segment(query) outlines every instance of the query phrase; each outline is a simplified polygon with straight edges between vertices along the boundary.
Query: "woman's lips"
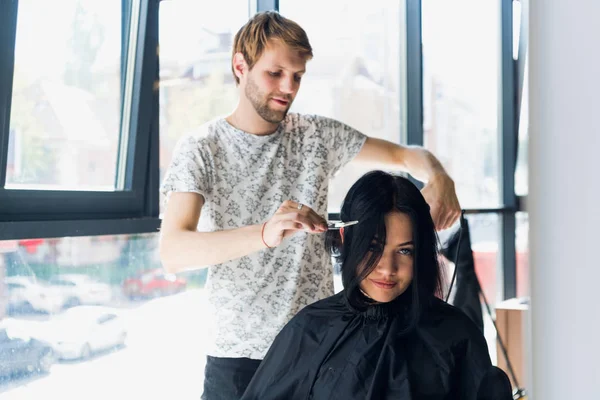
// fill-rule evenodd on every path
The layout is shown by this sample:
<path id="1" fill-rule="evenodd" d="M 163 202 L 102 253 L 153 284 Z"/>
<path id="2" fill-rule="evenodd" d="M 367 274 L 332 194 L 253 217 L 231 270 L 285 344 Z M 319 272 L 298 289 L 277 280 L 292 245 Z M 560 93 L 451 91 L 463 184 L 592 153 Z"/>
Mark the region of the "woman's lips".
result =
<path id="1" fill-rule="evenodd" d="M 383 289 L 391 289 L 395 287 L 396 286 L 396 282 L 386 281 L 382 281 L 374 280 L 370 279 L 371 282 L 376 286 Z"/>

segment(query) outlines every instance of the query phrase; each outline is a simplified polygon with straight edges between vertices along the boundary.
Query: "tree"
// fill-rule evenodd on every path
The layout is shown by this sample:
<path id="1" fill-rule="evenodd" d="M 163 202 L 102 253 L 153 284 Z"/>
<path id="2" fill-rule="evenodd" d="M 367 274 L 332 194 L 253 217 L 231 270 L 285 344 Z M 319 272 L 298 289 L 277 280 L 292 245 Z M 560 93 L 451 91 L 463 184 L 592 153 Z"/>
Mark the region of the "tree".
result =
<path id="1" fill-rule="evenodd" d="M 39 79 L 28 85 L 16 70 L 13 84 L 13 91 L 11 107 L 11 117 L 10 121 L 11 129 L 9 140 L 11 141 L 10 149 L 20 154 L 14 154 L 15 165 L 12 176 L 7 176 L 7 181 L 11 183 L 34 184 L 48 184 L 53 183 L 57 173 L 56 168 L 56 155 L 48 145 L 48 140 L 45 140 L 47 127 L 44 123 L 45 118 L 41 115 L 45 113 L 46 104 Z M 15 146 L 18 141 L 20 146 Z M 17 159 L 21 161 L 17 164 Z"/>
<path id="2" fill-rule="evenodd" d="M 102 45 L 104 40 L 104 27 L 100 22 L 98 15 L 83 6 L 79 1 L 76 6 L 75 13 L 73 20 L 69 44 L 72 55 L 68 57 L 65 72 L 64 80 L 66 84 L 89 90 L 94 86 L 94 78 L 92 74 L 92 67 L 96 59 L 98 52 Z"/>

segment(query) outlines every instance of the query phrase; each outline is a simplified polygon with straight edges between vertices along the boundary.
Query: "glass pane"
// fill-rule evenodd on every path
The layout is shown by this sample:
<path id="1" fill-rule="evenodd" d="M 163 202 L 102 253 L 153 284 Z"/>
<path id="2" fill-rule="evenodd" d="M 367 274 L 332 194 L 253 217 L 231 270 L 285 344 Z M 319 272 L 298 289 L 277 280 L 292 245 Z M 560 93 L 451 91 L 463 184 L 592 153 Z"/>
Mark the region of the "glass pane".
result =
<path id="1" fill-rule="evenodd" d="M 156 398 L 197 399 L 201 395 L 204 363 L 204 330 L 201 323 L 206 320 L 203 290 L 207 270 L 175 275 L 164 275 L 158 256 L 158 234 L 131 235 L 9 241 L 0 241 L 0 398 L 5 399 L 62 399 L 113 398 L 152 399 Z M 4 332 L 11 340 L 2 340 Z M 72 282 L 67 286 L 56 282 Z"/>
<path id="2" fill-rule="evenodd" d="M 499 267 L 499 254 L 500 242 L 499 219 L 498 215 L 494 214 L 482 214 L 478 215 L 470 215 L 467 217 L 471 234 L 471 242 L 476 272 L 484 293 L 488 301 L 493 304 L 498 300 L 502 299 L 502 272 Z"/>
<path id="3" fill-rule="evenodd" d="M 481 214 L 467 216 L 471 235 L 471 241 L 476 273 L 480 284 L 491 311 L 494 312 L 495 306 L 502 298 L 502 269 L 499 262 L 500 234 L 499 216 L 495 214 Z M 486 338 L 490 355 L 494 364 L 497 362 L 496 333 L 493 322 L 495 315 L 490 316 L 487 308 L 484 302 L 484 298 L 481 298 L 484 324 L 484 334 Z"/>
<path id="4" fill-rule="evenodd" d="M 529 247 L 528 242 L 529 228 L 528 213 L 519 212 L 521 213 L 516 213 L 516 246 L 517 290 L 517 297 L 527 297 L 530 293 L 529 276 L 530 272 L 529 267 Z"/>
<path id="5" fill-rule="evenodd" d="M 280 11 L 283 15 L 296 21 L 306 30 L 313 49 L 314 57 L 307 65 L 307 72 L 302 81 L 302 86 L 291 110 L 302 113 L 311 113 L 332 117 L 353 127 L 370 136 L 381 138 L 398 143 L 401 136 L 401 105 L 399 84 L 401 59 L 400 52 L 400 37 L 405 25 L 400 23 L 400 2 L 372 1 L 367 4 L 363 1 L 353 0 L 340 0 L 330 1 L 308 0 L 301 1 L 280 0 Z M 339 173 L 330 186 L 329 205 L 330 212 L 338 212 L 344 196 L 352 184 L 369 169 L 350 164 Z"/>
<path id="6" fill-rule="evenodd" d="M 499 32 L 500 6 L 498 1 L 461 0 L 422 0 L 423 63 L 424 143 L 440 160 L 454 179 L 461 205 L 466 208 L 495 207 L 500 205 L 500 195 L 499 162 L 500 146 L 498 130 L 500 43 Z"/>
<path id="7" fill-rule="evenodd" d="M 10 125 L 9 161 L 7 169 L 6 187 L 11 189 L 94 190 L 115 190 L 121 111 L 121 24 L 122 14 L 120 1 L 69 0 L 54 2 L 20 0 L 19 4 L 16 37 L 15 64 Z"/>
<path id="8" fill-rule="evenodd" d="M 182 135 L 189 133 L 204 123 L 220 116 L 224 116 L 234 110 L 238 100 L 237 90 L 231 69 L 231 54 L 234 35 L 249 18 L 248 0 L 229 0 L 214 2 L 191 0 L 178 0 L 160 2 L 160 125 L 160 182 L 169 165 L 175 145 Z"/>
<path id="9" fill-rule="evenodd" d="M 525 53 L 524 60 L 519 60 L 519 64 L 524 62 L 524 72 L 522 92 L 522 96 L 519 122 L 519 131 L 517 160 L 515 176 L 515 194 L 523 196 L 528 195 L 528 120 L 529 116 L 528 103 L 528 67 L 527 56 Z M 522 9 L 520 1 L 513 1 L 513 36 L 514 40 L 513 47 L 513 58 L 518 61 L 519 53 L 518 55 L 521 38 L 521 27 Z"/>
<path id="10" fill-rule="evenodd" d="M 528 93 L 528 63 L 526 60 L 525 64 L 523 90 L 519 126 L 518 151 L 516 170 L 515 173 L 515 192 L 517 195 L 526 196 L 528 193 L 528 150 L 529 134 L 528 130 L 529 126 Z"/>
<path id="11" fill-rule="evenodd" d="M 501 272 L 498 268 L 500 235 L 499 228 L 499 217 L 495 214 L 478 214 L 466 216 L 469 225 L 471 240 L 471 246 L 473 254 L 475 271 L 480 284 L 487 299 L 492 305 L 498 300 L 502 299 L 502 286 L 501 282 L 502 278 Z M 455 233 L 455 230 L 447 230 L 439 233 L 440 242 L 444 248 Z M 444 259 L 448 267 L 446 274 L 449 282 L 454 271 L 454 259 Z"/>

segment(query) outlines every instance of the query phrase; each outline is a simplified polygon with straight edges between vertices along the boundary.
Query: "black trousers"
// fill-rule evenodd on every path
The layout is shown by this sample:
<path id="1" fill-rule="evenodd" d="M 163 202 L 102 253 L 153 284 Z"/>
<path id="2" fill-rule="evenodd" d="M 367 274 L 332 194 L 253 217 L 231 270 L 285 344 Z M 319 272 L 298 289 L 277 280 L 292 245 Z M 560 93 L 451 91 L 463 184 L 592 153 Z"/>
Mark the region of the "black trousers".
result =
<path id="1" fill-rule="evenodd" d="M 224 358 L 208 356 L 205 369 L 204 387 L 204 391 L 201 397 L 202 400 L 239 400 L 253 377 L 260 364 L 261 360 L 245 358 Z"/>

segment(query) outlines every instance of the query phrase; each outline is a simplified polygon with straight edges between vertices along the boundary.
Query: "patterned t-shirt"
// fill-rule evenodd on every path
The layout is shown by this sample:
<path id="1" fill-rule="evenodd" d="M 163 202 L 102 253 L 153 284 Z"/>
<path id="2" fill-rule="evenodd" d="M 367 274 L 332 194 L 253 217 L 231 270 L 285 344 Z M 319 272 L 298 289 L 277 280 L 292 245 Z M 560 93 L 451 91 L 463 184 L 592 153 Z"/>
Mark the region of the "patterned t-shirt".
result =
<path id="1" fill-rule="evenodd" d="M 198 133 L 183 137 L 178 143 L 161 189 L 168 196 L 170 192 L 194 192 L 203 195 L 205 200 L 198 227 L 199 231 L 217 231 L 262 223 L 271 217 L 285 200 L 293 200 L 308 206 L 326 218 L 329 182 L 336 172 L 358 154 L 366 139 L 363 134 L 337 121 L 324 117 L 289 113 L 274 133 L 264 136 L 248 134 L 231 126 L 225 119 L 217 119 L 202 126 Z M 208 267 L 207 287 L 210 312 L 206 325 L 209 338 L 207 354 L 219 357 L 243 357 L 262 359 L 280 329 L 304 306 L 334 294 L 331 260 L 324 247 L 324 235 L 299 233 L 285 240 L 276 248 L 263 250 L 231 261 Z"/>

